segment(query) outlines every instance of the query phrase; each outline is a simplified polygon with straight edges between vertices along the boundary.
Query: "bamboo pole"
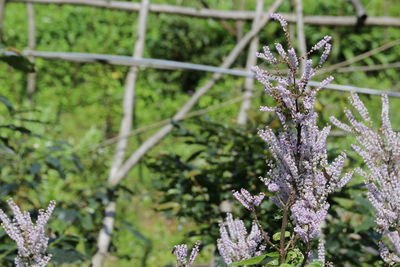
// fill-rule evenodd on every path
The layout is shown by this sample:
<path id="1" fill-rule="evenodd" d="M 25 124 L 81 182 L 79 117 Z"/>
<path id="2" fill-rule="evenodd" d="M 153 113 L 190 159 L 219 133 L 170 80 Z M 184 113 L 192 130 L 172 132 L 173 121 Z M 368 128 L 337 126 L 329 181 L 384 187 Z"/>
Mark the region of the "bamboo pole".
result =
<path id="1" fill-rule="evenodd" d="M 92 259 L 92 267 L 98 267 L 102 266 L 110 244 L 114 225 L 116 209 L 116 199 L 112 198 L 106 206 L 105 211 L 105 215 L 102 228 L 99 233 L 97 245 L 98 250 Z M 120 128 L 119 136 L 125 136 L 131 131 L 132 125 L 133 111 L 135 95 L 135 87 L 137 78 L 138 70 L 136 66 L 131 67 L 126 79 L 123 103 L 123 116 Z M 138 30 L 133 55 L 133 57 L 138 58 L 142 57 L 144 48 L 146 27 L 149 7 L 149 0 L 142 0 L 141 5 L 141 9 L 139 13 Z M 117 142 L 116 150 L 110 170 L 108 181 L 110 185 L 122 164 L 125 156 L 128 143 L 128 139 L 122 138 Z"/>
<path id="2" fill-rule="evenodd" d="M 99 54 L 64 52 L 29 51 L 23 51 L 22 54 L 26 56 L 33 56 L 38 58 L 62 60 L 74 62 L 89 63 L 95 63 L 116 65 L 125 66 L 137 66 L 150 67 L 160 69 L 164 69 L 175 70 L 182 69 L 202 71 L 240 76 L 252 76 L 252 74 L 248 72 L 239 70 L 222 68 L 218 67 L 198 64 L 166 60 L 146 58 L 136 58 L 127 56 L 123 56 Z"/>
<path id="3" fill-rule="evenodd" d="M 304 60 L 307 52 L 305 36 L 304 31 L 304 26 L 303 9 L 302 0 L 295 0 L 295 7 L 297 19 L 297 25 L 296 23 L 297 28 L 297 32 L 298 46 L 300 54 L 302 59 L 300 63 L 301 65 L 301 71 L 303 72 L 305 67 L 305 63 Z"/>
<path id="4" fill-rule="evenodd" d="M 244 21 L 242 20 L 237 20 L 235 21 L 236 27 L 236 38 L 238 42 L 243 36 L 244 32 Z M 238 6 L 240 11 L 244 11 L 245 9 L 246 0 L 236 0 L 240 2 L 238 2 Z"/>
<path id="5" fill-rule="evenodd" d="M 353 6 L 355 8 L 357 17 L 357 26 L 362 26 L 367 18 L 367 14 L 362 4 L 359 0 L 348 0 Z"/>
<path id="6" fill-rule="evenodd" d="M 27 3 L 28 25 L 28 47 L 31 51 L 36 49 L 36 44 L 35 23 L 35 17 L 34 8 L 32 3 Z M 36 73 L 28 73 L 27 82 L 27 91 L 28 97 L 31 103 L 33 102 L 33 95 L 35 91 L 36 87 Z M 34 62 L 34 57 L 32 56 L 28 58 L 33 62 Z"/>
<path id="7" fill-rule="evenodd" d="M 249 109 L 251 105 L 251 98 L 253 94 L 254 81 L 253 77 L 246 77 L 244 84 L 244 99 L 241 105 L 239 113 L 237 119 L 237 123 L 244 126 L 247 122 L 247 114 Z M 249 48 L 248 55 L 246 65 L 246 70 L 250 72 L 250 68 L 255 65 L 257 61 L 256 53 L 258 49 L 259 39 L 257 35 L 252 39 Z M 256 28 L 260 21 L 263 9 L 264 4 L 264 0 L 257 0 L 256 4 L 256 8 L 254 20 L 252 25 L 252 29 L 256 29 Z"/>
<path id="8" fill-rule="evenodd" d="M 4 16 L 5 4 L 6 0 L 0 0 L 0 43 L 2 43 L 4 39 L 3 38 L 3 32 L 4 28 L 3 30 L 4 24 Z"/>
<path id="9" fill-rule="evenodd" d="M 164 13 L 203 18 L 225 19 L 238 20 L 253 20 L 255 13 L 254 11 L 244 11 L 236 10 L 230 11 L 200 8 L 196 8 L 168 5 L 151 4 L 149 8 L 149 12 L 160 13 Z M 98 0 L 7 0 L 10 2 L 27 2 L 45 4 L 68 4 L 89 6 L 106 8 L 129 11 L 139 11 L 140 7 L 139 3 L 120 1 Z M 353 16 L 304 16 L 304 24 L 320 25 L 353 26 L 357 24 L 357 17 Z M 396 17 L 367 17 L 363 25 L 376 26 L 387 26 L 400 27 L 400 18 Z M 281 13 L 289 23 L 296 23 L 296 14 Z M 267 13 L 262 14 L 267 16 Z"/>
<path id="10" fill-rule="evenodd" d="M 255 75 L 250 72 L 242 70 L 230 69 L 204 65 L 166 60 L 150 59 L 142 58 L 142 59 L 125 56 L 117 56 L 97 54 L 75 53 L 53 52 L 25 51 L 22 53 L 27 56 L 32 55 L 36 57 L 51 59 L 59 59 L 76 62 L 97 62 L 129 66 L 143 66 L 161 69 L 186 69 L 211 72 L 215 73 L 224 74 L 241 77 L 252 77 Z M 385 92 L 380 90 L 350 86 L 346 85 L 330 84 L 328 89 L 351 92 L 379 95 Z M 340 67 L 335 67 L 332 71 L 338 70 L 339 73 L 342 66 L 355 62 L 353 60 L 340 63 Z M 379 52 L 383 48 L 388 49 L 398 42 L 392 42 L 380 47 Z M 378 51 L 376 49 L 360 55 L 362 59 L 368 55 L 374 54 Z M 387 91 L 388 95 L 398 97 L 400 96 L 400 92 L 395 92 Z M 315 86 L 317 86 L 319 82 L 315 82 Z M 274 70 L 269 71 L 273 74 Z M 273 75 L 269 78 L 273 79 Z M 357 56 L 359 60 L 361 58 Z"/>

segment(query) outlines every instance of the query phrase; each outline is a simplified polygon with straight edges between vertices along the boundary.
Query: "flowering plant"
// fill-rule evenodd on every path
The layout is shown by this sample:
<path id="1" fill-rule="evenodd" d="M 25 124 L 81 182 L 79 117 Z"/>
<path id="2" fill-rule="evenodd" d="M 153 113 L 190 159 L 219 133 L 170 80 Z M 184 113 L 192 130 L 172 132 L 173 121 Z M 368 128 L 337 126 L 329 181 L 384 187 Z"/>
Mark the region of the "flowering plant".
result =
<path id="1" fill-rule="evenodd" d="M 2 226 L 7 234 L 16 242 L 18 250 L 18 254 L 15 259 L 15 266 L 20 267 L 45 267 L 52 257 L 46 253 L 48 242 L 48 238 L 45 234 L 45 226 L 49 219 L 55 207 L 55 201 L 51 201 L 47 209 L 45 210 L 39 210 L 39 215 L 36 224 L 33 223 L 31 218 L 29 212 L 20 210 L 20 209 L 12 199 L 8 199 L 8 203 L 14 215 L 13 220 L 10 220 L 4 212 L 0 208 L 0 218 L 2 222 Z"/>
<path id="2" fill-rule="evenodd" d="M 369 174 L 360 168 L 356 169 L 357 173 L 364 177 L 366 186 L 368 190 L 367 197 L 376 210 L 376 222 L 378 232 L 388 239 L 388 246 L 382 241 L 379 242 L 379 248 L 382 259 L 387 263 L 391 265 L 400 262 L 400 178 L 399 174 L 400 170 L 400 134 L 392 129 L 389 117 L 389 107 L 387 94 L 382 96 L 382 111 L 381 115 L 382 127 L 377 129 L 373 124 L 367 109 L 356 93 L 352 94 L 349 99 L 353 107 L 357 110 L 361 117 L 359 121 L 349 109 L 345 109 L 345 113 L 350 125 L 344 123 L 331 116 L 332 123 L 343 130 L 351 134 L 355 135 L 359 145 L 353 144 L 352 147 L 361 157 L 369 170 Z"/>
<path id="3" fill-rule="evenodd" d="M 274 45 L 280 58 L 276 57 L 267 45 L 263 49 L 263 53 L 257 53 L 257 57 L 266 60 L 275 70 L 277 74 L 272 74 L 257 66 L 253 68 L 256 79 L 264 85 L 266 93 L 276 101 L 277 107 L 260 107 L 261 111 L 274 111 L 282 126 L 278 134 L 268 127 L 259 131 L 259 136 L 266 142 L 273 157 L 272 161 L 267 162 L 270 170 L 265 178 L 261 178 L 267 187 L 272 200 L 282 212 L 281 228 L 279 233 L 272 236 L 263 229 L 258 219 L 256 210 L 266 196 L 264 192 L 253 197 L 245 188 L 233 193 L 234 197 L 248 210 L 253 213 L 254 220 L 250 234 L 248 234 L 243 221 L 233 218 L 231 214 L 227 215 L 226 221 L 220 224 L 221 237 L 218 241 L 218 249 L 226 264 L 243 265 L 249 265 L 247 260 L 255 256 L 257 260 L 251 264 L 261 263 L 268 254 L 262 255 L 266 248 L 275 250 L 276 260 L 280 264 L 299 263 L 303 266 L 313 261 L 313 252 L 316 248 L 318 261 L 324 264 L 324 242 L 321 233 L 321 229 L 329 207 L 327 200 L 328 195 L 344 186 L 352 176 L 352 172 L 341 176 L 346 155 L 342 153 L 333 162 L 329 163 L 327 158 L 326 139 L 330 131 L 330 125 L 320 130 L 317 125 L 317 115 L 314 108 L 317 92 L 334 79 L 331 75 L 322 81 L 319 87 L 313 89 L 308 86 L 309 81 L 326 60 L 331 50 L 330 36 L 326 36 L 310 49 L 306 56 L 298 57 L 290 41 L 286 22 L 281 15 L 272 13 L 271 17 L 279 21 L 287 39 L 287 51 L 278 43 Z M 323 52 L 318 63 L 314 66 L 313 61 L 306 57 L 321 48 Z M 278 66 L 284 64 L 288 69 L 286 76 L 279 70 Z M 314 245 L 316 239 L 320 239 L 318 246 Z M 304 63 L 304 69 L 301 74 L 300 67 Z M 299 256 L 293 260 L 293 254 Z"/>

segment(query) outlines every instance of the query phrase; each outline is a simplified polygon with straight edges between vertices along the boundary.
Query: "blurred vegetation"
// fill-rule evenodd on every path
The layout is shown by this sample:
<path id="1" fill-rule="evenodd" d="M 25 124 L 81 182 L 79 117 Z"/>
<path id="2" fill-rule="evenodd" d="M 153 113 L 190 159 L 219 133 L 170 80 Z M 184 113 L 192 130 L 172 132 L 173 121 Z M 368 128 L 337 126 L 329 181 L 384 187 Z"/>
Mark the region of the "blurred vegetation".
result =
<path id="1" fill-rule="evenodd" d="M 24 209 L 33 210 L 46 206 L 50 199 L 58 200 L 57 208 L 50 226 L 51 247 L 55 264 L 86 262 L 95 251 L 95 244 L 103 213 L 102 207 L 108 200 L 111 190 L 105 186 L 114 146 L 98 146 L 105 140 L 117 136 L 122 113 L 121 104 L 127 67 L 35 59 L 34 67 L 17 54 L 27 46 L 27 26 L 26 5 L 22 3 L 7 3 L 4 24 L 4 41 L 0 50 L 0 190 L 1 208 L 6 210 L 3 201 L 12 196 Z M 222 202 L 228 206 L 233 202 L 230 191 L 244 186 L 254 192 L 265 190 L 258 178 L 266 173 L 265 159 L 269 156 L 265 146 L 256 135 L 256 129 L 266 124 L 278 127 L 277 118 L 258 112 L 258 106 L 272 104 L 268 97 L 259 94 L 253 100 L 249 127 L 239 127 L 235 122 L 240 104 L 230 105 L 211 112 L 204 118 L 186 120 L 177 124 L 174 134 L 170 135 L 147 156 L 145 162 L 134 168 L 118 189 L 118 208 L 116 226 L 107 266 L 165 266 L 173 264 L 173 256 L 169 253 L 174 244 L 202 239 L 206 245 L 198 261 L 208 263 L 214 250 L 213 240 L 217 234 L 217 223 L 223 214 Z M 131 55 L 134 45 L 137 14 L 122 11 L 67 5 L 34 5 L 36 16 L 37 51 L 80 52 Z M 236 44 L 239 25 L 231 21 L 222 21 L 150 13 L 145 46 L 145 57 L 175 60 L 217 66 Z M 339 265 L 364 266 L 383 266 L 376 253 L 378 236 L 374 232 L 373 212 L 365 198 L 363 181 L 357 176 L 347 188 L 330 199 L 331 207 L 326 229 L 328 259 Z M 137 87 L 134 120 L 134 127 L 139 128 L 170 117 L 211 74 L 201 72 L 146 69 L 140 71 Z M 333 35 L 333 53 L 327 65 L 343 61 L 394 40 L 400 39 L 400 29 L 388 27 L 335 27 L 305 25 L 307 44 L 312 45 L 326 34 Z M 397 68 L 370 72 L 333 73 L 336 83 L 385 90 L 400 91 Z M 224 76 L 198 104 L 198 109 L 217 105 L 242 94 L 243 79 Z M 329 115 L 336 114 L 340 118 L 347 101 L 347 93 L 323 90 L 315 107 L 320 114 L 320 125 L 328 124 Z M 345 1 L 321 1 L 303 0 L 305 15 L 355 15 L 352 6 Z M 364 6 L 370 16 L 398 16 L 400 2 L 395 0 L 363 0 Z M 332 157 L 344 149 L 350 153 L 346 168 L 360 167 L 360 161 L 350 150 L 351 137 L 331 137 L 327 140 L 329 152 Z M 400 61 L 400 47 L 397 46 L 351 65 L 356 66 L 369 66 Z M 283 42 L 284 38 L 277 23 L 269 23 L 260 33 L 260 44 Z M 0 261 L 2 266 L 9 266 L 16 249 L 1 231 Z M 275 229 L 277 221 L 271 203 L 265 202 L 262 220 L 267 229 Z M 27 72 L 34 70 L 37 75 L 37 89 L 31 104 L 26 91 Z M 205 0 L 211 8 L 230 10 L 238 8 L 240 1 Z M 380 102 L 377 96 L 362 96 L 375 119 L 379 119 Z M 155 0 L 151 3 L 203 7 L 200 0 Z M 151 130 L 130 138 L 129 152 L 134 151 L 137 146 L 156 130 Z M 396 129 L 400 124 L 400 117 L 394 116 L 399 99 L 391 99 L 392 121 Z M 232 67 L 242 69 L 248 56 L 244 51 Z M 4 52 L 11 47 L 16 47 L 14 58 L 4 60 Z M 291 1 L 285 1 L 279 11 L 291 12 Z M 233 211 L 244 218 L 249 215 L 234 204 Z M 254 1 L 246 1 L 245 10 L 254 10 Z M 251 21 L 243 24 L 244 33 L 250 29 Z M 257 85 L 255 91 L 262 92 L 261 86 Z M 265 7 L 274 1 L 266 0 Z M 227 31 L 227 25 L 236 32 Z"/>

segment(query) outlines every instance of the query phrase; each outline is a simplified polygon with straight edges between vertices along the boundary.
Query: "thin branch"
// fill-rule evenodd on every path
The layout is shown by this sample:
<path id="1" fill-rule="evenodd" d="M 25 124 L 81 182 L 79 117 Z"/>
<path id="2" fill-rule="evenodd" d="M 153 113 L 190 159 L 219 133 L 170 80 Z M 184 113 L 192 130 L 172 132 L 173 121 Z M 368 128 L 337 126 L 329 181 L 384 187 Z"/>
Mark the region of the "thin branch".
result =
<path id="1" fill-rule="evenodd" d="M 325 73 L 330 73 L 340 68 L 351 64 L 359 61 L 366 58 L 384 51 L 400 44 L 400 39 L 394 41 L 392 41 L 381 46 L 377 48 L 375 48 L 369 51 L 342 62 L 332 65 L 317 72 L 317 76 L 318 75 Z"/>
<path id="2" fill-rule="evenodd" d="M 364 66 L 346 67 L 338 69 L 337 72 L 341 73 L 348 72 L 362 72 L 375 71 L 388 69 L 395 68 L 400 68 L 400 62 L 394 62 L 396 63 L 380 64 L 381 65 Z"/>
<path id="3" fill-rule="evenodd" d="M 172 118 L 162 120 L 154 123 L 134 130 L 123 136 L 118 136 L 108 139 L 94 147 L 90 148 L 90 150 L 95 150 L 101 147 L 107 146 L 116 143 L 119 139 L 124 138 L 128 138 L 135 135 L 143 133 L 149 130 L 163 126 L 171 122 Z M 229 100 L 224 102 L 207 108 L 194 111 L 187 114 L 182 120 L 206 114 L 212 111 L 218 110 L 230 105 L 243 101 L 246 96 L 241 96 Z M 252 95 L 252 97 L 258 96 L 262 93 L 257 93 L 259 94 Z"/>
<path id="4" fill-rule="evenodd" d="M 307 247 L 305 252 L 303 252 L 304 258 L 302 263 L 301 266 L 302 267 L 306 266 L 306 265 L 308 261 L 309 253 L 311 250 L 311 243 L 307 243 Z"/>
<path id="5" fill-rule="evenodd" d="M 293 231 L 291 235 L 290 239 L 285 248 L 286 252 L 287 251 L 291 248 L 291 246 L 295 244 L 295 240 L 297 239 L 296 237 L 296 233 Z"/>
<path id="6" fill-rule="evenodd" d="M 264 241 L 272 248 L 273 248 L 279 252 L 280 252 L 280 249 L 273 243 L 272 243 L 270 238 L 268 234 L 264 231 L 262 226 L 259 221 L 258 218 L 257 214 L 255 210 L 253 210 L 252 213 L 255 221 L 258 227 L 262 234 Z"/>
<path id="7" fill-rule="evenodd" d="M 285 237 L 285 234 L 288 223 L 288 218 L 289 206 L 287 205 L 285 205 L 283 214 L 282 221 L 280 237 L 280 262 L 281 264 L 285 263 L 286 259 Z"/>
<path id="8" fill-rule="evenodd" d="M 171 122 L 172 118 L 162 120 L 139 128 L 131 131 L 127 135 L 123 136 L 118 136 L 108 139 L 97 145 L 92 147 L 88 148 L 88 151 L 93 151 L 103 147 L 111 145 L 115 143 L 122 138 L 128 138 L 132 136 L 138 135 L 153 129 L 161 127 Z M 206 114 L 213 111 L 218 110 L 237 103 L 242 101 L 247 96 L 241 96 L 229 100 L 219 104 L 203 109 L 197 110 L 189 113 L 181 120 L 187 119 Z M 346 136 L 346 133 L 339 131 L 331 131 L 329 136 Z M 261 95 L 261 91 L 251 96 L 254 98 Z"/>
<path id="9" fill-rule="evenodd" d="M 289 210 L 291 206 L 293 203 L 294 195 L 294 191 L 289 197 L 283 208 L 283 212 L 282 219 L 280 237 L 280 264 L 285 263 L 286 259 L 287 249 L 286 251 L 285 240 L 285 233 L 288 225 L 289 219 Z"/>

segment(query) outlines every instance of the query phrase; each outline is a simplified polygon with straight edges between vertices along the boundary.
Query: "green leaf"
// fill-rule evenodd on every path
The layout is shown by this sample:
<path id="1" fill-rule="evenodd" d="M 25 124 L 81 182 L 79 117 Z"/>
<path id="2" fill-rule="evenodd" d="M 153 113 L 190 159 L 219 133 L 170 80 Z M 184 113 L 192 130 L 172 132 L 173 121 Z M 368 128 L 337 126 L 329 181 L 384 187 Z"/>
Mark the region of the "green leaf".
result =
<path id="1" fill-rule="evenodd" d="M 1 260 L 10 254 L 14 252 L 17 248 L 18 247 L 14 244 L 4 244 L 0 245 L 0 249 L 2 252 L 0 255 L 0 260 Z"/>
<path id="2" fill-rule="evenodd" d="M 32 133 L 29 129 L 26 128 L 21 126 L 9 125 L 1 125 L 0 128 L 5 128 L 9 129 L 13 131 L 17 131 L 25 134 L 29 134 L 28 135 Z"/>
<path id="3" fill-rule="evenodd" d="M 275 252 L 271 252 L 266 254 L 265 255 L 272 258 L 279 258 L 280 255 L 279 254 L 277 251 L 273 251 Z"/>
<path id="4" fill-rule="evenodd" d="M 9 112 L 13 112 L 14 111 L 14 107 L 13 106 L 6 97 L 5 97 L 1 95 L 0 96 L 0 102 L 4 104 L 8 110 Z"/>
<path id="5" fill-rule="evenodd" d="M 16 154 L 10 147 L 0 144 L 0 154 L 11 156 L 15 155 Z"/>
<path id="6" fill-rule="evenodd" d="M 2 197 L 7 195 L 11 192 L 18 187 L 16 183 L 3 183 L 0 187 L 0 197 Z"/>
<path id="7" fill-rule="evenodd" d="M 346 198 L 344 198 L 336 197 L 332 199 L 335 201 L 341 206 L 347 209 L 349 209 L 354 205 L 354 201 Z"/>
<path id="8" fill-rule="evenodd" d="M 62 264 L 77 263 L 81 262 L 85 258 L 82 254 L 75 250 L 72 250 L 68 249 L 68 250 L 56 248 L 53 248 L 48 250 L 51 255 L 52 253 L 52 258 L 51 262 L 55 263 L 56 264 Z"/>
<path id="9" fill-rule="evenodd" d="M 29 72 L 34 72 L 34 67 L 33 63 L 30 62 L 28 58 L 25 57 L 17 50 L 15 48 L 7 47 L 6 48 L 2 47 L 1 49 L 0 47 L 0 61 L 6 62 L 9 65 L 15 69 L 24 72 L 28 73 Z"/>
<path id="10" fill-rule="evenodd" d="M 279 265 L 279 267 L 296 267 L 294 265 L 286 263 Z"/>
<path id="11" fill-rule="evenodd" d="M 30 173 L 33 175 L 35 175 L 39 173 L 41 169 L 41 164 L 40 164 L 36 162 L 34 163 L 32 163 L 30 167 Z"/>
<path id="12" fill-rule="evenodd" d="M 240 266 L 251 265 L 258 264 L 268 255 L 264 254 L 266 255 L 262 255 L 254 257 L 238 262 L 234 262 L 229 265 L 230 266 Z"/>
<path id="13" fill-rule="evenodd" d="M 273 235 L 273 239 L 274 241 L 278 241 L 280 240 L 280 236 L 281 232 L 278 232 Z M 286 231 L 285 234 L 285 238 L 290 237 L 290 232 Z"/>
<path id="14" fill-rule="evenodd" d="M 322 267 L 323 266 L 323 262 L 319 261 L 315 262 L 313 262 L 308 266 L 313 267 Z"/>

